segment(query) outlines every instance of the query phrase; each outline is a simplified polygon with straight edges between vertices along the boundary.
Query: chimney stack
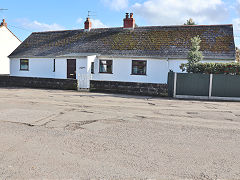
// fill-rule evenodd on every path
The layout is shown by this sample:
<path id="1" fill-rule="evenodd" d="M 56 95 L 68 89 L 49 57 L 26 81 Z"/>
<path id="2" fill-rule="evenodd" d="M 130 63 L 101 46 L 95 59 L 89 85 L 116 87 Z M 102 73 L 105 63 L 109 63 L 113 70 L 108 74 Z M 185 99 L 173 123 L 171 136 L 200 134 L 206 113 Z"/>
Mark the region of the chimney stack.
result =
<path id="1" fill-rule="evenodd" d="M 89 17 L 88 17 L 85 22 L 84 25 L 85 25 L 84 28 L 85 31 L 90 31 L 92 27 L 92 22 L 91 22 Z"/>
<path id="2" fill-rule="evenodd" d="M 5 19 L 3 19 L 0 26 L 4 26 L 7 27 L 7 23 L 6 23 Z"/>
<path id="3" fill-rule="evenodd" d="M 122 21 L 124 21 L 124 29 L 134 29 L 135 27 L 135 19 L 133 17 L 133 13 L 130 13 L 130 17 L 129 18 L 129 13 L 126 13 L 126 18 Z"/>

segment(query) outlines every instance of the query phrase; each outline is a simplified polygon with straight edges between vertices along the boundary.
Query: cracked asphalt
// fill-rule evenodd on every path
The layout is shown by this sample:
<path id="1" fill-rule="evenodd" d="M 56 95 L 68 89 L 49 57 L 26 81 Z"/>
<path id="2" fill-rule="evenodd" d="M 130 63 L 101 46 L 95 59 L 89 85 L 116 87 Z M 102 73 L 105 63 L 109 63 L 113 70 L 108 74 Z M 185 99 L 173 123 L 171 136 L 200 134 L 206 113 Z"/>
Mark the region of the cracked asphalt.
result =
<path id="1" fill-rule="evenodd" d="M 240 179 L 240 102 L 215 102 L 167 99 L 121 95 L 82 92 L 49 90 L 0 88 L 0 179 Z"/>

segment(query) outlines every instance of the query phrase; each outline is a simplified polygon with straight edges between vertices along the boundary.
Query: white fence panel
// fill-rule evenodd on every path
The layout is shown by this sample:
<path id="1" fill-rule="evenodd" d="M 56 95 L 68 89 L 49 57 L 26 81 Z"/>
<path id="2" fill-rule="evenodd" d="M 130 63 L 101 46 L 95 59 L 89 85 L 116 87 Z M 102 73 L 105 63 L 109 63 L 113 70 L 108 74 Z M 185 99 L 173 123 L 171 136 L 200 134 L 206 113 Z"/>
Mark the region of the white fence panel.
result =
<path id="1" fill-rule="evenodd" d="M 85 89 L 89 89 L 90 87 L 90 80 L 92 79 L 92 75 L 90 74 L 79 74 L 78 77 L 78 90 Z"/>

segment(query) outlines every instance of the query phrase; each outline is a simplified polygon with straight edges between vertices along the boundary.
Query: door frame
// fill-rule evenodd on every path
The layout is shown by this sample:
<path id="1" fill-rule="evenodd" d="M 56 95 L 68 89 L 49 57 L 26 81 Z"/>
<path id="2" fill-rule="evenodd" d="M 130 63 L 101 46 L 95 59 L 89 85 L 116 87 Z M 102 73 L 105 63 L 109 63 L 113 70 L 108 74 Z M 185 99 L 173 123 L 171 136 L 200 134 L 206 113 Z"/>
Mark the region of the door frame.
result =
<path id="1" fill-rule="evenodd" d="M 77 69 L 77 59 L 69 58 L 70 59 L 66 59 L 66 79 L 77 79 L 77 71 L 76 73 Z M 75 78 L 68 78 L 68 60 L 75 60 Z"/>

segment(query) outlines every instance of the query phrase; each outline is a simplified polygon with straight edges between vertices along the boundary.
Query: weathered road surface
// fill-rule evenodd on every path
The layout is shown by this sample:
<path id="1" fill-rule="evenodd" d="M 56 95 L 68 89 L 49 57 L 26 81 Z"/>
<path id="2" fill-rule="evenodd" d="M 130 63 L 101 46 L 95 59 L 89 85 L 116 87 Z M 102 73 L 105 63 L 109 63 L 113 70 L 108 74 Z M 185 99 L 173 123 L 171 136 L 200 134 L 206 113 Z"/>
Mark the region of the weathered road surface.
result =
<path id="1" fill-rule="evenodd" d="M 90 93 L 84 93 L 68 91 L 21 89 L 0 89 L 0 179 L 135 179 L 240 179 L 240 103 L 234 102 L 220 102 L 186 101 L 118 95 L 113 95 Z"/>

